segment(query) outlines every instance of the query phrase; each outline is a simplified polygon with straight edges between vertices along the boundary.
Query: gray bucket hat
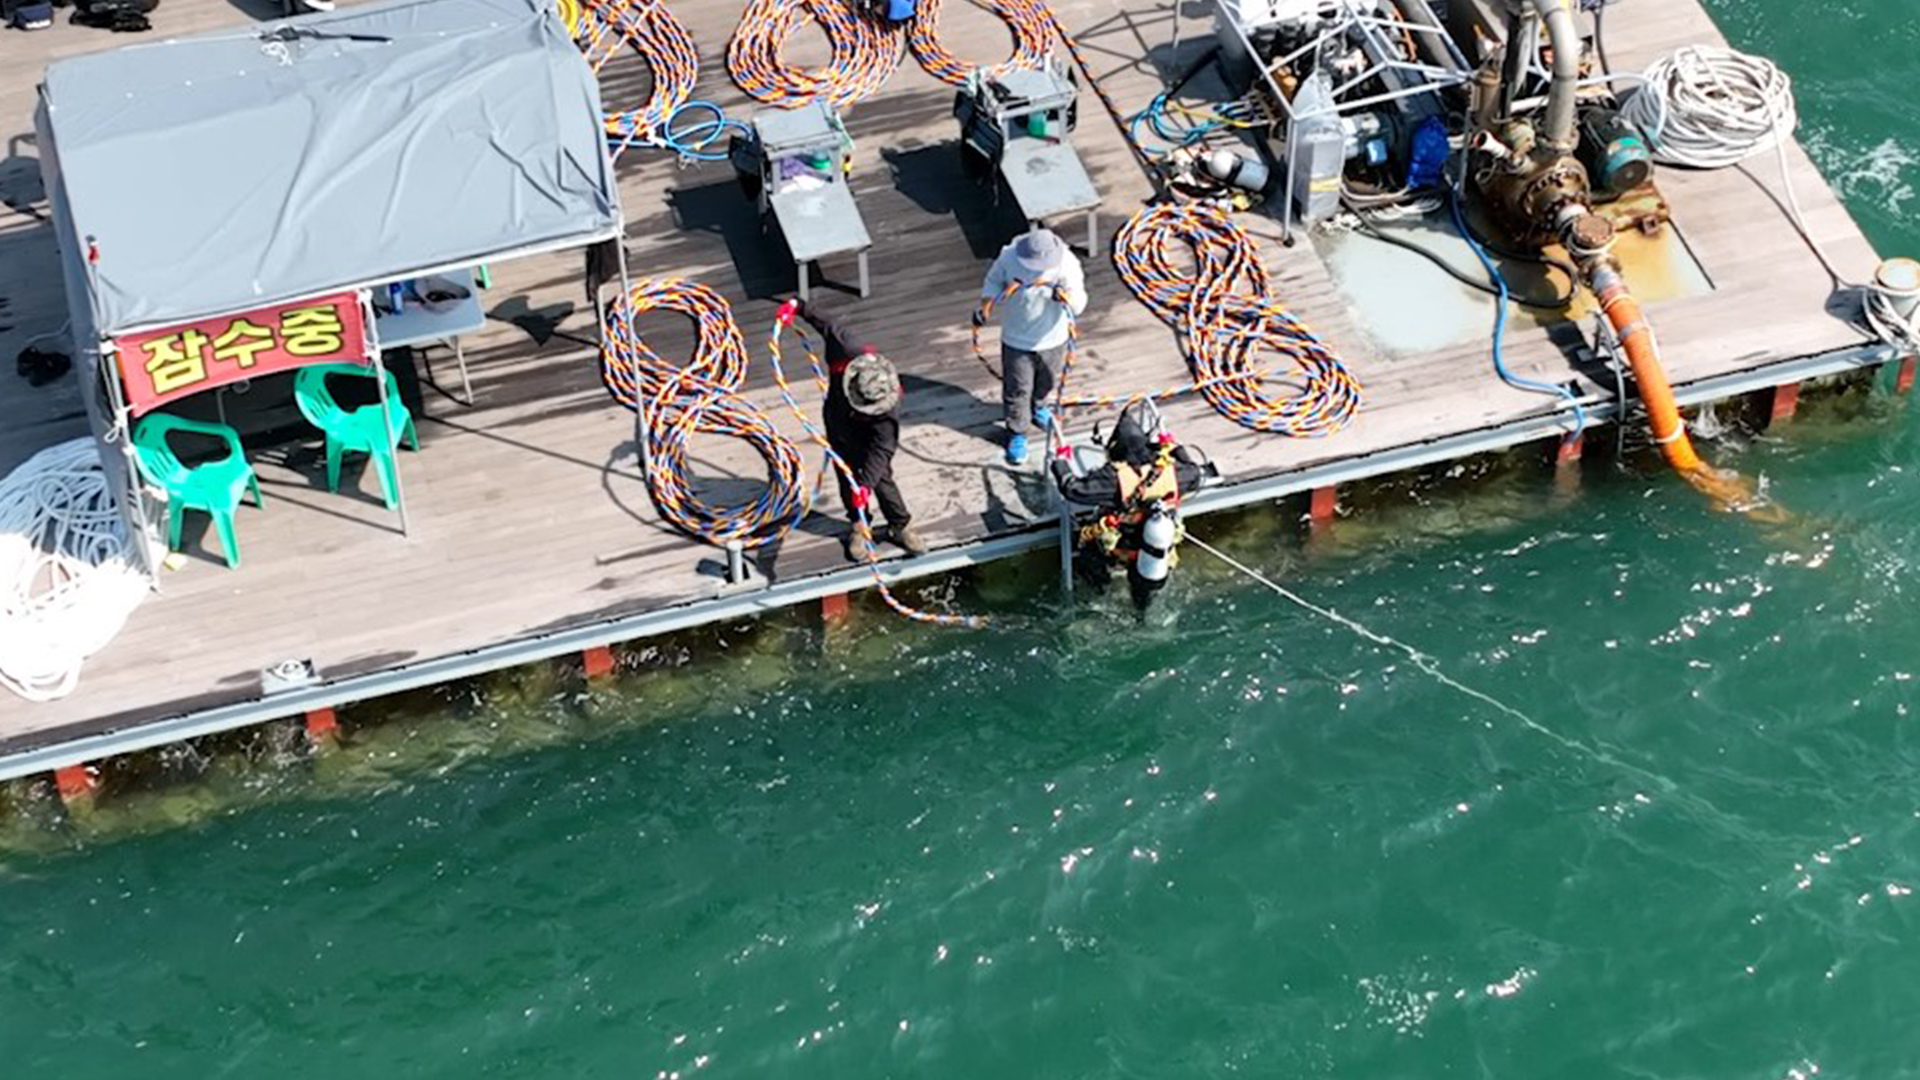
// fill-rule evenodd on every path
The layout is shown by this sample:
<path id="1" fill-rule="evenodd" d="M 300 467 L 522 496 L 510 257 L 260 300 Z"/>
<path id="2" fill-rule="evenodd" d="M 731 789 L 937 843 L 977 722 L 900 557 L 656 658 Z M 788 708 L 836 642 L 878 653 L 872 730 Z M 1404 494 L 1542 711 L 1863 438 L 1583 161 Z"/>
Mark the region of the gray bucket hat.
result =
<path id="1" fill-rule="evenodd" d="M 891 412 L 897 405 L 902 395 L 901 383 L 895 368 L 885 356 L 876 352 L 868 352 L 853 359 L 843 373 L 844 384 L 849 402 L 854 411 L 869 416 L 879 416 Z"/>
<path id="2" fill-rule="evenodd" d="M 1048 229 L 1040 228 L 1026 233 L 1015 243 L 1014 252 L 1016 259 L 1025 270 L 1034 274 L 1042 274 L 1057 268 L 1063 262 L 1066 251 L 1065 243 L 1054 233 Z"/>

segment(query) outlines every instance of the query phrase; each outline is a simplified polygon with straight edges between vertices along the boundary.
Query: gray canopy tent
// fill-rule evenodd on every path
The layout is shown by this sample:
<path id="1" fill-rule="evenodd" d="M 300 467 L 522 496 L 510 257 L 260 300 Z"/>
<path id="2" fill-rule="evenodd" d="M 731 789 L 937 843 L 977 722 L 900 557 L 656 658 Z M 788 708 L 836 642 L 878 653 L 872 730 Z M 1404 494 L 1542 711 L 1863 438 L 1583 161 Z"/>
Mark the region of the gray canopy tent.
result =
<path id="1" fill-rule="evenodd" d="M 80 380 L 96 436 L 121 452 L 103 453 L 136 534 L 150 527 L 128 449 L 130 418 L 113 338 L 331 293 L 356 290 L 372 337 L 371 289 L 386 283 L 615 240 L 623 229 L 595 77 L 547 0 L 399 0 L 58 61 L 47 69 L 35 118 L 41 163 L 62 256 Z M 369 341 L 366 360 L 378 370 L 378 341 Z M 387 379 L 376 376 L 384 412 Z"/>

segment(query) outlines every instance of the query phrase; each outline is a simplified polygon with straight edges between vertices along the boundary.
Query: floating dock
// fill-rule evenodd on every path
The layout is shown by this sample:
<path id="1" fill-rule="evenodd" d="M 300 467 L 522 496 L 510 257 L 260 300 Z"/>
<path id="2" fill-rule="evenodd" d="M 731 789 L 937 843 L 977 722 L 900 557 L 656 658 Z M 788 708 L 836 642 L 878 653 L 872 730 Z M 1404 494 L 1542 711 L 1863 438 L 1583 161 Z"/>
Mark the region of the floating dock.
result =
<path id="1" fill-rule="evenodd" d="M 46 705 L 0 696 L 0 778 L 43 772 L 210 733 L 305 714 L 535 661 L 585 654 L 590 669 L 617 643 L 860 591 L 874 579 L 841 556 L 842 510 L 832 499 L 765 557 L 765 587 L 729 590 L 715 571 L 723 553 L 671 530 L 652 507 L 636 461 L 633 417 L 602 388 L 594 320 L 576 254 L 501 264 L 487 298 L 492 322 L 466 345 L 475 404 L 428 390 L 422 452 L 403 457 L 413 535 L 404 538 L 369 474 L 329 495 L 319 477 L 318 441 L 256 456 L 269 509 L 241 511 L 242 569 L 226 570 L 212 538 L 189 535 L 185 568 L 170 572 L 112 645 L 87 663 L 78 692 Z M 1000 458 L 998 383 L 971 355 L 967 327 L 981 274 L 1022 223 L 962 172 L 951 91 L 908 59 L 879 95 L 846 111 L 859 150 L 852 185 L 873 238 L 871 298 L 855 297 L 852 259 L 826 265 L 813 299 L 851 312 L 902 369 L 906 387 L 898 479 L 935 551 L 885 565 L 893 579 L 935 575 L 1056 543 L 1053 502 L 1041 469 L 1010 470 Z M 1244 431 L 1192 396 L 1166 407 L 1169 426 L 1210 453 L 1228 481 L 1189 502 L 1189 516 L 1310 491 L 1316 513 L 1332 513 L 1340 484 L 1533 442 L 1546 455 L 1567 425 L 1552 399 L 1508 388 L 1487 360 L 1493 306 L 1412 259 L 1353 249 L 1364 237 L 1281 239 L 1281 222 L 1254 211 L 1237 219 L 1258 238 L 1279 299 L 1335 349 L 1366 389 L 1354 424 L 1327 439 L 1290 439 Z M 1695 405 L 1778 388 L 1783 412 L 1801 381 L 1908 360 L 1829 310 L 1830 280 L 1782 211 L 1771 160 L 1743 169 L 1660 172 L 1684 261 L 1667 288 L 1641 288 L 1681 404 Z M 666 152 L 631 148 L 618 161 L 633 275 L 685 278 L 716 288 L 731 302 L 759 362 L 777 303 L 794 290 L 794 267 L 724 163 L 683 168 Z M 45 33 L 5 35 L 0 115 L 10 154 L 0 165 L 0 357 L 61 324 L 65 305 L 31 138 L 35 85 L 49 60 L 130 40 L 65 24 Z M 1211 20 L 1154 0 L 1054 0 L 1120 109 L 1139 110 L 1211 45 Z M 1073 389 L 1121 396 L 1186 378 L 1174 334 L 1124 288 L 1105 250 L 1084 256 L 1091 294 Z M 1515 322 L 1506 351 L 1519 375 L 1576 386 L 1595 424 L 1619 417 L 1619 389 L 1586 348 L 1592 317 L 1570 323 Z M 1122 135 L 1088 97 L 1074 141 L 1103 200 L 1099 234 L 1108 238 L 1155 193 Z M 1614 67 L 1634 71 L 1682 45 L 1724 42 L 1698 0 L 1629 4 L 1607 26 Z M 8 382 L 0 392 L 0 474 L 46 445 L 87 431 L 76 390 Z M 1786 154 L 1811 232 L 1840 264 L 1868 274 L 1879 258 L 1797 144 Z M 686 0 L 673 6 L 701 48 L 700 94 L 745 119 L 754 104 L 729 81 L 723 54 L 743 9 L 740 0 Z M 1004 26 L 970 5 L 945 5 L 946 45 L 969 60 L 998 61 L 1008 49 Z M 226 0 L 168 0 L 155 15 L 157 38 L 244 25 L 249 15 Z M 702 474 L 757 483 L 764 469 L 744 445 L 705 436 L 695 443 Z M 260 672 L 290 658 L 312 660 L 317 683 L 266 695 Z M 691 352 L 691 327 L 660 316 L 648 324 L 648 341 L 667 358 Z M 750 397 L 816 459 L 758 364 Z M 609 108 L 647 86 L 638 61 L 602 78 Z M 1439 314 L 1408 314 L 1395 298 L 1411 288 L 1453 290 Z"/>

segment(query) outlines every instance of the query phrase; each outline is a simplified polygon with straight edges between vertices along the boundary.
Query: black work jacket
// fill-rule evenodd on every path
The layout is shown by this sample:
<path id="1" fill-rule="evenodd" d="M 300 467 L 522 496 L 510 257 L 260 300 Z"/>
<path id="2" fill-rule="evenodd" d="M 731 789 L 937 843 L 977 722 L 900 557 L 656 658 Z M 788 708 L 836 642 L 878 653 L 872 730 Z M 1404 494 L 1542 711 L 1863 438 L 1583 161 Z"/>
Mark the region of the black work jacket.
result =
<path id="1" fill-rule="evenodd" d="M 892 412 L 873 417 L 853 410 L 844 385 L 845 371 L 851 360 L 871 349 L 851 320 L 803 304 L 798 314 L 823 337 L 824 355 L 829 371 L 829 392 L 823 412 L 826 432 L 836 452 L 845 458 L 861 486 L 872 487 L 890 474 L 892 458 L 899 445 L 899 422 Z"/>

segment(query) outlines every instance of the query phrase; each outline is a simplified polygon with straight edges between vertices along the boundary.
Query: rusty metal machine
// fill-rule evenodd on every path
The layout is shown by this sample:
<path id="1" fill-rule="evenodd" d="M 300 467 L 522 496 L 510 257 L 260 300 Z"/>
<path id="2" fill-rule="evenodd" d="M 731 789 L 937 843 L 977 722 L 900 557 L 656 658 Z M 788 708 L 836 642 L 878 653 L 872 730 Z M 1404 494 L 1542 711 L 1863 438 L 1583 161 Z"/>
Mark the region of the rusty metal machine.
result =
<path id="1" fill-rule="evenodd" d="M 1738 487 L 1695 456 L 1656 351 L 1652 331 L 1630 291 L 1615 244 L 1623 228 L 1657 234 L 1669 219 L 1656 185 L 1649 135 L 1624 111 L 1596 46 L 1582 34 L 1576 15 L 1610 5 L 1604 0 L 1220 0 L 1216 26 L 1224 67 L 1235 92 L 1265 93 L 1280 118 L 1269 144 L 1284 225 L 1320 223 L 1346 213 L 1360 217 L 1392 211 L 1418 216 L 1446 209 L 1496 280 L 1498 274 L 1469 221 L 1473 219 L 1509 249 L 1546 250 L 1594 295 L 1619 353 L 1629 362 L 1657 442 L 1675 469 L 1724 502 L 1738 501 Z M 1579 409 L 1566 389 L 1536 384 L 1524 388 L 1559 394 Z"/>
<path id="2" fill-rule="evenodd" d="M 1617 221 L 1598 209 L 1603 202 L 1652 191 L 1653 167 L 1645 136 L 1618 112 L 1604 75 L 1596 79 L 1588 67 L 1589 51 L 1576 22 L 1574 0 L 1504 0 L 1506 23 L 1502 46 L 1492 51 L 1476 75 L 1467 138 L 1469 180 L 1495 220 L 1521 241 L 1535 246 L 1558 243 L 1577 266 L 1581 282 L 1592 293 L 1632 373 L 1656 443 L 1674 470 L 1725 508 L 1752 507 L 1752 492 L 1739 477 L 1712 469 L 1695 452 L 1660 358 L 1653 330 L 1631 290 L 1616 251 Z M 1666 209 L 1655 194 L 1640 228 L 1658 228 Z M 1599 93 L 1583 100 L 1583 90 L 1592 87 Z"/>

